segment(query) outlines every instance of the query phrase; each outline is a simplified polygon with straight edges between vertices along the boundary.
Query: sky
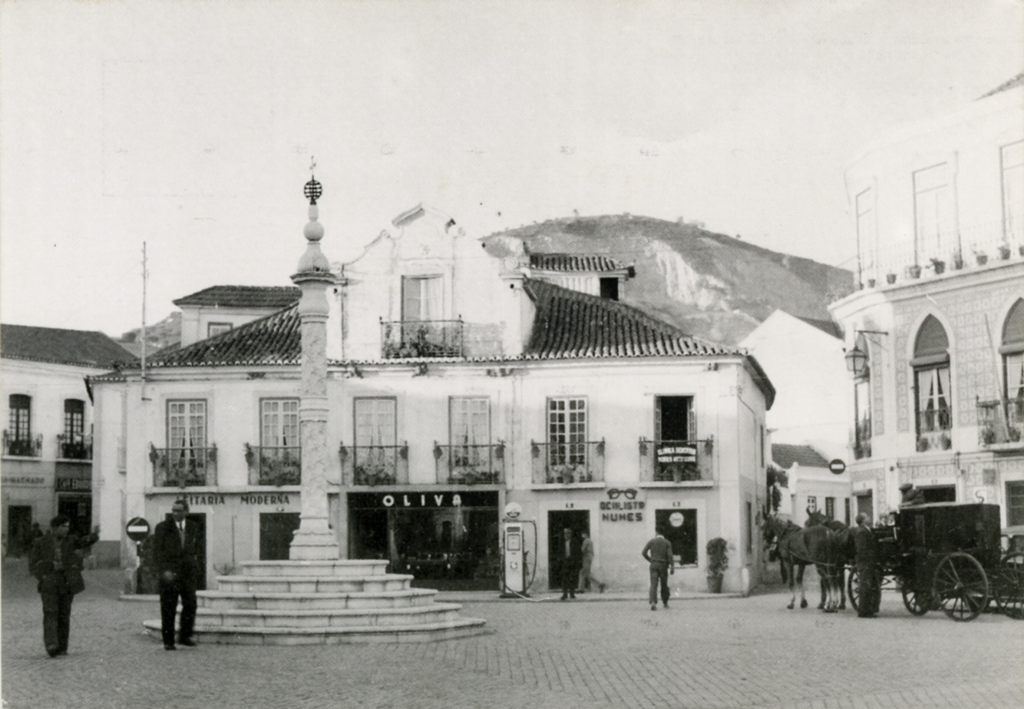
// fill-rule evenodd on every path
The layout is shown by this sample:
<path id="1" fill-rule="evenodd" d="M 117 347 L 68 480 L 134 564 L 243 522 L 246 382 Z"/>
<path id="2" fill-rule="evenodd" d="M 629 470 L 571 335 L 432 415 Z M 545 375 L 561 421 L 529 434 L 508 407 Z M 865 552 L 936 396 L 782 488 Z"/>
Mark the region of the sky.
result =
<path id="1" fill-rule="evenodd" d="M 843 172 L 863 148 L 900 124 L 957 110 L 1024 69 L 1024 4 L 1019 0 L 912 0 L 488 1 L 144 1 L 0 0 L 0 318 L 5 323 L 120 333 L 168 316 L 174 300 L 212 285 L 288 285 L 305 246 L 306 202 L 301 194 L 315 156 L 324 252 L 332 262 L 352 261 L 399 214 L 422 202 L 451 215 L 472 236 L 564 216 L 626 213 L 693 222 L 771 249 L 853 269 L 856 245 Z M 143 308 L 143 244 L 148 274 Z"/>

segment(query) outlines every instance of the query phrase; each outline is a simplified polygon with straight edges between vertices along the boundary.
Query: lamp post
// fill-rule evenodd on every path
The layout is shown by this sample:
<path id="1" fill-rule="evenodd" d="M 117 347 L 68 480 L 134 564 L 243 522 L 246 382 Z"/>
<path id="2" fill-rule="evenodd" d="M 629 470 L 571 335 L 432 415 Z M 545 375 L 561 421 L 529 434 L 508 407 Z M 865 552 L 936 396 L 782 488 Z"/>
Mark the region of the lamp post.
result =
<path id="1" fill-rule="evenodd" d="M 318 221 L 317 200 L 322 193 L 322 187 L 311 173 L 311 179 L 304 187 L 304 195 L 309 199 L 308 222 L 302 231 L 308 243 L 304 254 L 300 259 L 297 271 L 290 279 L 302 289 L 298 308 L 301 337 L 301 393 L 299 413 L 301 457 L 301 494 L 300 525 L 291 542 L 290 559 L 339 559 L 337 541 L 329 525 L 326 472 L 328 459 L 326 430 L 328 414 L 326 371 L 326 323 L 329 311 L 326 288 L 335 282 L 329 262 L 320 249 L 319 242 L 325 233 Z"/>
<path id="2" fill-rule="evenodd" d="M 889 333 L 884 331 L 864 330 L 854 329 L 854 346 L 844 356 L 848 370 L 857 378 L 863 375 L 868 358 L 868 353 L 860 347 L 862 339 L 858 336 L 865 334 L 886 335 Z"/>

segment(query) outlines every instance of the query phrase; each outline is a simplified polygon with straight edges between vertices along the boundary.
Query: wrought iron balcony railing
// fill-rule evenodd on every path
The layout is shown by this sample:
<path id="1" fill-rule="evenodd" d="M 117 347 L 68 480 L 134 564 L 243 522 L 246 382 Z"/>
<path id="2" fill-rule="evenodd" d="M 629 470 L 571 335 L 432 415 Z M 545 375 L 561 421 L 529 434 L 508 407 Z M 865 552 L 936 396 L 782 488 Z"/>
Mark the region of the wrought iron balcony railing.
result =
<path id="1" fill-rule="evenodd" d="M 441 445 L 435 442 L 434 451 L 437 484 L 496 484 L 504 481 L 504 473 L 505 444 L 501 442 L 490 444 Z"/>
<path id="2" fill-rule="evenodd" d="M 340 447 L 339 452 L 346 484 L 360 486 L 370 486 L 404 484 L 408 484 L 408 443 L 400 445 L 384 446 L 377 445 L 367 446 Z"/>
<path id="3" fill-rule="evenodd" d="M 916 446 L 918 452 L 926 452 L 932 450 L 948 450 L 951 446 L 950 431 L 952 427 L 952 413 L 949 408 L 929 410 L 917 413 L 917 442 Z"/>
<path id="4" fill-rule="evenodd" d="M 151 443 L 149 456 L 153 467 L 155 487 L 174 487 L 213 486 L 217 485 L 217 450 L 215 445 L 203 448 L 155 448 Z"/>
<path id="5" fill-rule="evenodd" d="M 713 480 L 712 454 L 713 446 L 713 439 L 675 440 L 661 440 L 651 441 L 642 438 L 639 442 L 641 475 L 641 482 L 709 482 Z"/>
<path id="6" fill-rule="evenodd" d="M 42 434 L 32 437 L 14 437 L 9 434 L 7 430 L 4 430 L 2 435 L 3 449 L 3 455 L 8 456 L 33 457 L 40 457 L 42 449 Z"/>
<path id="7" fill-rule="evenodd" d="M 381 321 L 382 358 L 387 359 L 421 358 L 430 357 L 463 357 L 463 320 L 453 320 Z"/>
<path id="8" fill-rule="evenodd" d="M 605 443 L 603 439 L 598 441 L 543 443 L 531 441 L 532 477 L 533 484 L 561 484 L 566 485 L 604 481 Z"/>
<path id="9" fill-rule="evenodd" d="M 984 446 L 1009 443 L 1016 443 L 1024 439 L 1024 399 L 1017 398 L 1009 400 L 999 400 L 977 401 L 979 432 L 979 443 Z"/>
<path id="10" fill-rule="evenodd" d="M 245 458 L 249 473 L 249 485 L 272 485 L 277 486 L 301 484 L 301 458 L 300 447 L 296 446 L 281 447 L 261 446 L 252 446 L 245 443 Z"/>
<path id="11" fill-rule="evenodd" d="M 88 434 L 60 434 L 56 436 L 57 446 L 57 457 L 61 459 L 72 460 L 91 460 L 92 456 L 92 436 Z"/>

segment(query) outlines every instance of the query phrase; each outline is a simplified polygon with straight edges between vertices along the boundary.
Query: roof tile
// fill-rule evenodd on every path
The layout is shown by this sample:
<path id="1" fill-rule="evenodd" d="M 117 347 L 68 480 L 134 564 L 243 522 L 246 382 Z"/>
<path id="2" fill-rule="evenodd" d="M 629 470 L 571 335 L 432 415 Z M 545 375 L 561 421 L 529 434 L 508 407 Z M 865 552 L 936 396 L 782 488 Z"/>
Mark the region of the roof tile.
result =
<path id="1" fill-rule="evenodd" d="M 85 331 L 4 324 L 0 326 L 0 354 L 4 358 L 107 368 L 124 363 L 134 362 L 136 358 L 104 333 L 96 331 Z"/>
<path id="2" fill-rule="evenodd" d="M 297 302 L 302 294 L 300 288 L 293 286 L 254 286 L 221 285 L 210 287 L 173 301 L 176 306 L 236 307 L 241 308 L 271 308 L 275 310 L 289 306 Z"/>

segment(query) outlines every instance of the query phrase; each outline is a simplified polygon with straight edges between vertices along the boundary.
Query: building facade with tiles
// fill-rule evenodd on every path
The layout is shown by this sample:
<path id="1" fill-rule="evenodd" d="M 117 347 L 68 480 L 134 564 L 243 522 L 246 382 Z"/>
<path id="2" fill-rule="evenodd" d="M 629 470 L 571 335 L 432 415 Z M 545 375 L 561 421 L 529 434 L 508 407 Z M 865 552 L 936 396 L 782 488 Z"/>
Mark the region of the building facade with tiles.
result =
<path id="1" fill-rule="evenodd" d="M 615 299 L 614 279 L 628 278 L 631 269 L 606 259 L 578 260 L 565 255 L 538 260 L 513 239 L 471 239 L 445 214 L 420 206 L 400 216 L 328 287 L 327 365 L 330 517 L 343 558 L 389 558 L 393 570 L 414 573 L 418 583 L 443 588 L 499 589 L 503 513 L 512 501 L 522 508 L 532 593 L 558 585 L 549 552 L 564 527 L 591 533 L 595 548 L 594 574 L 613 589 L 645 589 L 649 574 L 639 551 L 663 523 L 681 564 L 672 583 L 696 590 L 706 588 L 704 562 L 706 541 L 721 535 L 730 545 L 726 590 L 746 591 L 759 582 L 763 565 L 755 524 L 766 497 L 765 415 L 775 391 L 755 359 L 738 349 L 702 342 Z M 97 467 L 102 478 L 97 504 L 107 529 L 122 546 L 125 566 L 134 565 L 134 545 L 115 535 L 128 519 L 142 517 L 155 526 L 180 494 L 190 499 L 191 513 L 205 520 L 208 579 L 242 560 L 285 558 L 300 511 L 300 343 L 297 305 L 153 359 L 142 382 L 139 371 L 113 373 L 91 379 L 97 401 Z"/>
<path id="2" fill-rule="evenodd" d="M 37 522 L 44 533 L 52 516 L 63 514 L 70 518 L 74 533 L 87 533 L 96 521 L 92 508 L 93 430 L 93 402 L 85 378 L 106 372 L 117 363 L 134 361 L 134 357 L 103 333 L 7 324 L 0 326 L 0 346 L 2 373 L 0 380 L 0 397 L 5 408 L 2 447 L 2 507 L 2 526 L 7 553 L 16 557 L 26 554 L 31 543 L 32 524 Z"/>
<path id="3" fill-rule="evenodd" d="M 863 360 L 851 383 L 855 396 L 850 472 L 858 509 L 877 517 L 899 507 L 901 485 L 909 482 L 922 489 L 927 500 L 984 501 L 1001 505 L 1004 526 L 1024 525 L 1024 167 L 1024 73 L 955 114 L 909 126 L 868 149 L 848 170 L 847 183 L 855 218 L 861 289 L 830 307 L 847 334 L 848 361 Z"/>

